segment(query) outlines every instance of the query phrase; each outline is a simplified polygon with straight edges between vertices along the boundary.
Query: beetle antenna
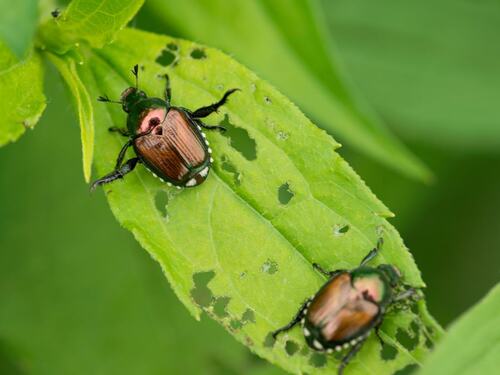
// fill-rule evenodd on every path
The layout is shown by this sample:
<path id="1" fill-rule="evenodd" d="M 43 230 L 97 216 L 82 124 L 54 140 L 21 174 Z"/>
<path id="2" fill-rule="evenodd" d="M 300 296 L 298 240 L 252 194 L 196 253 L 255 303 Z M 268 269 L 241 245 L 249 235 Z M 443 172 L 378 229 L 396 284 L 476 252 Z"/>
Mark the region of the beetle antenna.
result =
<path id="1" fill-rule="evenodd" d="M 134 66 L 132 70 L 132 73 L 135 77 L 136 85 L 135 85 L 137 90 L 138 88 L 138 64 L 134 65 Z"/>
<path id="2" fill-rule="evenodd" d="M 116 101 L 110 100 L 108 96 L 106 95 L 102 95 L 104 96 L 99 96 L 97 99 L 97 101 L 101 102 L 105 102 L 117 104 L 124 104 L 120 101 Z"/>

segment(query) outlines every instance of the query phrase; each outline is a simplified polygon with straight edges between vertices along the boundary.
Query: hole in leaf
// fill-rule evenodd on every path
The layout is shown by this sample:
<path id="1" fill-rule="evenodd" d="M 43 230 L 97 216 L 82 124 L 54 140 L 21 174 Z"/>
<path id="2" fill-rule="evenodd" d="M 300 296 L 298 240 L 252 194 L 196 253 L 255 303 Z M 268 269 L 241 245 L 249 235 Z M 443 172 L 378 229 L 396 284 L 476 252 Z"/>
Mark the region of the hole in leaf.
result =
<path id="1" fill-rule="evenodd" d="M 277 139 L 280 140 L 284 140 L 288 139 L 289 135 L 288 133 L 282 131 L 278 131 L 277 135 Z"/>
<path id="2" fill-rule="evenodd" d="M 338 237 L 342 236 L 348 232 L 350 228 L 350 226 L 346 224 L 346 225 L 335 224 L 333 228 L 333 234 Z"/>
<path id="3" fill-rule="evenodd" d="M 230 297 L 217 297 L 213 305 L 213 310 L 215 315 L 219 318 L 223 318 L 228 316 L 228 314 L 226 310 L 228 304 L 230 300 Z"/>
<path id="4" fill-rule="evenodd" d="M 178 50 L 178 46 L 174 43 L 172 42 L 167 44 L 167 48 L 172 51 L 176 51 Z"/>
<path id="5" fill-rule="evenodd" d="M 293 198 L 294 194 L 290 187 L 289 183 L 288 182 L 281 185 L 278 190 L 278 198 L 280 202 L 280 203 L 285 205 L 289 203 L 292 198 Z"/>
<path id="6" fill-rule="evenodd" d="M 263 264 L 261 268 L 262 271 L 269 274 L 273 274 L 277 272 L 278 270 L 278 263 L 270 259 L 267 259 Z"/>
<path id="7" fill-rule="evenodd" d="M 409 351 L 413 351 L 418 343 L 418 334 L 413 335 L 413 338 L 406 330 L 400 329 L 399 328 L 396 334 L 396 339 Z"/>
<path id="8" fill-rule="evenodd" d="M 317 367 L 317 368 L 322 367 L 326 365 L 327 359 L 325 355 L 320 353 L 319 353 L 316 352 L 311 355 L 309 362 L 312 366 Z"/>
<path id="9" fill-rule="evenodd" d="M 380 354 L 381 354 L 381 358 L 386 361 L 393 360 L 397 356 L 398 352 L 398 350 L 394 347 L 386 343 L 382 346 Z"/>
<path id="10" fill-rule="evenodd" d="M 305 356 L 309 356 L 309 355 L 311 351 L 311 350 L 308 345 L 304 345 L 300 351 L 300 355 Z"/>
<path id="11" fill-rule="evenodd" d="M 395 372 L 394 373 L 393 375 L 409 375 L 415 372 L 419 367 L 419 366 L 415 364 L 411 364 L 409 365 L 408 365 L 402 369 Z"/>
<path id="12" fill-rule="evenodd" d="M 410 326 L 414 334 L 414 335 L 418 335 L 420 331 L 420 325 L 418 321 L 417 320 L 413 320 Z"/>
<path id="13" fill-rule="evenodd" d="M 226 114 L 224 118 L 219 125 L 226 128 L 226 132 L 222 133 L 222 135 L 230 139 L 230 145 L 249 161 L 256 159 L 256 144 L 255 140 L 250 137 L 247 130 L 237 127 L 229 121 L 229 116 Z"/>
<path id="14" fill-rule="evenodd" d="M 242 328 L 243 327 L 243 323 L 241 321 L 234 319 L 235 320 L 231 320 L 230 324 L 230 328 L 233 330 L 238 330 Z"/>
<path id="15" fill-rule="evenodd" d="M 190 54 L 193 59 L 203 59 L 207 57 L 205 52 L 204 50 L 200 48 L 195 48 L 197 49 L 192 50 L 191 54 Z"/>
<path id="16" fill-rule="evenodd" d="M 298 344 L 293 341 L 289 340 L 288 340 L 285 345 L 285 349 L 287 353 L 289 356 L 293 356 L 300 348 Z"/>
<path id="17" fill-rule="evenodd" d="M 157 57 L 156 62 L 161 65 L 165 67 L 166 67 L 172 64 L 174 61 L 176 57 L 173 53 L 166 49 L 164 49 L 160 52 L 162 53 Z"/>
<path id="18" fill-rule="evenodd" d="M 246 336 L 245 338 L 245 342 L 248 347 L 249 345 L 249 347 L 254 345 L 254 343 L 252 339 L 250 337 Z"/>
<path id="19" fill-rule="evenodd" d="M 249 323 L 255 323 L 255 315 L 253 310 L 249 309 L 247 309 L 242 315 L 242 316 L 240 320 L 234 319 L 230 322 L 230 325 L 231 329 L 236 330 L 240 329 L 245 325 Z"/>
<path id="20" fill-rule="evenodd" d="M 207 286 L 210 281 L 215 277 L 215 271 L 209 271 L 207 272 L 203 272 L 197 273 L 193 275 L 193 279 L 195 286 L 191 291 L 191 295 L 194 301 L 200 306 L 206 308 L 211 304 L 213 297 L 211 290 Z"/>
<path id="21" fill-rule="evenodd" d="M 252 322 L 250 323 L 255 323 L 255 315 L 253 310 L 249 309 L 248 309 L 243 313 L 242 317 L 242 321 L 245 323 L 247 323 Z"/>
<path id="22" fill-rule="evenodd" d="M 266 336 L 263 343 L 263 346 L 267 348 L 272 348 L 274 345 L 276 341 L 274 337 L 272 336 L 272 332 L 271 332 L 266 335 Z"/>
<path id="23" fill-rule="evenodd" d="M 241 183 L 241 178 L 242 176 L 231 161 L 224 155 L 221 159 L 222 161 L 221 166 L 223 170 L 228 172 L 232 174 L 235 185 L 240 185 Z"/>
<path id="24" fill-rule="evenodd" d="M 425 345 L 428 349 L 432 349 L 434 348 L 434 344 L 433 341 L 428 338 L 426 338 L 425 341 Z"/>
<path id="25" fill-rule="evenodd" d="M 268 104 L 272 104 L 272 102 L 270 98 L 266 96 L 264 98 L 265 103 Z"/>
<path id="26" fill-rule="evenodd" d="M 158 211 L 160 212 L 163 217 L 167 217 L 168 213 L 167 211 L 167 207 L 169 199 L 168 194 L 166 191 L 160 190 L 156 192 L 155 199 L 155 205 Z"/>

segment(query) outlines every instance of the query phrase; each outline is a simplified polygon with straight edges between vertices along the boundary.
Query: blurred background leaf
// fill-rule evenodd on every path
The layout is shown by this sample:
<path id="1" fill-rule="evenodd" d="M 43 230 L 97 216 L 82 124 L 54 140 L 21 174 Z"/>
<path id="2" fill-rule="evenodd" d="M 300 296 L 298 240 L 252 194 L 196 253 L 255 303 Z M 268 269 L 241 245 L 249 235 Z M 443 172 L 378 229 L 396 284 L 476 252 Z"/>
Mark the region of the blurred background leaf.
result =
<path id="1" fill-rule="evenodd" d="M 500 345 L 500 284 L 497 284 L 487 295 L 472 308 L 465 313 L 452 324 L 445 339 L 439 343 L 437 348 L 426 361 L 422 370 L 417 373 L 420 375 L 450 375 L 459 374 L 463 375 L 486 374 L 493 374 L 498 372 Z"/>
<path id="2" fill-rule="evenodd" d="M 19 60 L 23 59 L 31 44 L 37 24 L 37 20 L 38 14 L 37 9 L 37 0 L 18 0 L 14 1 L 6 0 L 0 0 L 0 40 L 4 42 L 7 47 L 16 55 Z"/>
<path id="3" fill-rule="evenodd" d="M 158 266 L 126 231 L 117 225 L 102 195 L 91 196 L 81 178 L 78 123 L 69 99 L 54 69 L 48 72 L 47 95 L 51 103 L 39 129 L 23 138 L 15 146 L 0 150 L 0 208 L 0 373 L 6 375 L 109 374 L 228 374 L 273 375 L 284 374 L 281 370 L 257 358 L 225 332 L 218 324 L 203 315 L 201 322 L 195 321 L 174 295 Z"/>
<path id="4" fill-rule="evenodd" d="M 500 152 L 500 102 L 499 98 L 500 78 L 500 44 L 498 40 L 500 33 L 500 2 L 488 0 L 473 1 L 453 0 L 404 2 L 393 0 L 383 0 L 375 2 L 368 0 L 322 0 L 331 29 L 348 70 L 365 96 L 391 127 L 406 139 L 431 143 L 446 150 L 452 148 L 465 152 Z"/>
<path id="5" fill-rule="evenodd" d="M 339 139 L 406 175 L 423 180 L 430 179 L 430 171 L 394 137 L 370 110 L 353 98 L 338 65 L 334 60 L 336 56 L 330 44 L 328 34 L 316 1 L 297 0 L 291 1 L 285 0 L 257 1 L 235 0 L 230 2 L 223 0 L 148 0 L 137 25 L 147 30 L 168 34 L 202 42 L 208 45 L 218 47 L 231 54 L 263 78 L 268 80 L 294 101 L 317 123 Z"/>

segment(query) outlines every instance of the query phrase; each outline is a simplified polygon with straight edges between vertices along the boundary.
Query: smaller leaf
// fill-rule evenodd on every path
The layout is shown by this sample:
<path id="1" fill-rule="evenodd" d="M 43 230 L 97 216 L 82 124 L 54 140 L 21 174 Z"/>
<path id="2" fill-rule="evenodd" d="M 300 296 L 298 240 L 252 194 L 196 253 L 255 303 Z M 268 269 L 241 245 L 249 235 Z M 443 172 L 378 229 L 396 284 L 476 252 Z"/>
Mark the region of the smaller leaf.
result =
<path id="1" fill-rule="evenodd" d="M 116 33 L 128 23 L 140 8 L 145 0 L 73 0 L 66 10 L 58 17 L 48 21 L 41 27 L 40 34 L 40 41 L 43 49 L 47 49 L 58 54 L 62 54 L 66 52 L 74 46 L 77 48 L 80 42 L 85 42 L 96 48 L 100 48 L 112 41 Z"/>
<path id="2" fill-rule="evenodd" d="M 0 98 L 0 113 L 2 113 L 2 120 L 0 123 L 0 146 L 15 141 L 24 133 L 27 128 L 32 128 L 38 121 L 46 106 L 46 101 L 43 91 L 43 72 L 41 59 L 37 53 L 33 52 L 23 61 L 19 61 L 13 53 L 0 40 Z"/>
<path id="3" fill-rule="evenodd" d="M 85 86 L 80 79 L 74 59 L 68 56 L 60 57 L 52 54 L 48 54 L 49 58 L 57 68 L 67 84 L 72 94 L 77 109 L 81 132 L 82 150 L 84 177 L 86 182 L 90 181 L 93 154 L 94 136 L 94 118 L 92 102 Z"/>
<path id="4" fill-rule="evenodd" d="M 435 374 L 444 375 L 460 374 L 465 375 L 498 373 L 498 355 L 500 351 L 500 284 L 497 284 L 487 296 L 462 316 L 454 323 L 436 350 L 429 358 L 419 375 L 431 375 Z"/>

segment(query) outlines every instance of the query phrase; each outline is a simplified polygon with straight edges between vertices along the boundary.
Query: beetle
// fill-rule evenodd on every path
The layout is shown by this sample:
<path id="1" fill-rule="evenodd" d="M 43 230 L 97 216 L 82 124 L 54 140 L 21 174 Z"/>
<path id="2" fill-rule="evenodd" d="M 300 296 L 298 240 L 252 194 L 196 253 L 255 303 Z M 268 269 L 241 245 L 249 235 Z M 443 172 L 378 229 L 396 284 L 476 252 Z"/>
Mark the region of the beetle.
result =
<path id="1" fill-rule="evenodd" d="M 338 369 L 340 375 L 349 362 L 360 349 L 370 333 L 374 328 L 379 340 L 383 343 L 378 330 L 389 307 L 395 304 L 417 296 L 417 289 L 407 286 L 401 282 L 401 274 L 396 266 L 388 264 L 382 264 L 376 267 L 372 267 L 367 265 L 379 252 L 383 243 L 380 237 L 375 248 L 370 251 L 363 259 L 357 268 L 350 270 L 325 271 L 317 262 L 313 264 L 314 269 L 327 276 L 328 280 L 315 295 L 306 300 L 290 323 L 272 332 L 274 340 L 278 335 L 291 329 L 300 322 L 306 342 L 312 349 L 329 353 L 342 351 L 350 349 L 342 359 Z"/>
<path id="2" fill-rule="evenodd" d="M 148 97 L 145 92 L 138 89 L 138 64 L 132 70 L 136 83 L 135 87 L 130 87 L 124 90 L 119 101 L 110 100 L 106 95 L 97 99 L 102 102 L 122 104 L 122 108 L 127 114 L 127 128 L 110 127 L 110 131 L 119 133 L 129 138 L 119 152 L 114 170 L 108 174 L 98 179 L 91 184 L 91 192 L 99 185 L 106 184 L 123 177 L 134 169 L 138 163 L 144 164 L 146 168 L 163 181 L 178 188 L 185 187 L 196 187 L 206 180 L 212 163 L 211 150 L 205 134 L 201 129 L 226 131 L 225 127 L 205 125 L 200 119 L 205 117 L 215 112 L 226 103 L 228 97 L 240 89 L 229 89 L 218 102 L 192 111 L 185 108 L 171 105 L 171 95 L 170 80 L 168 74 L 164 75 L 166 81 L 165 98 Z M 123 163 L 126 150 L 132 146 L 135 152 L 136 156 Z"/>

